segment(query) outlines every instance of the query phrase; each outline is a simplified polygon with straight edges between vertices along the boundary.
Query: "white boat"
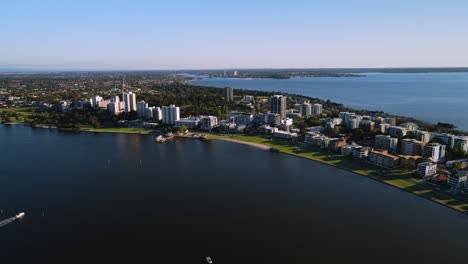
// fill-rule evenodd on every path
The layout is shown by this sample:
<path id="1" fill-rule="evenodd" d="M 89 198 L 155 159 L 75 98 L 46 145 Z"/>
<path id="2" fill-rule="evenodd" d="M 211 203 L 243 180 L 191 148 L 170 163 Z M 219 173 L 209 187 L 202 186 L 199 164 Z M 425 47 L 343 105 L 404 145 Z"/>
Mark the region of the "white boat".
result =
<path id="1" fill-rule="evenodd" d="M 207 256 L 205 259 L 207 263 L 212 264 L 213 262 L 211 258 L 212 257 Z"/>
<path id="2" fill-rule="evenodd" d="M 22 212 L 20 213 L 14 217 L 18 218 L 22 218 L 25 214 L 26 213 Z"/>

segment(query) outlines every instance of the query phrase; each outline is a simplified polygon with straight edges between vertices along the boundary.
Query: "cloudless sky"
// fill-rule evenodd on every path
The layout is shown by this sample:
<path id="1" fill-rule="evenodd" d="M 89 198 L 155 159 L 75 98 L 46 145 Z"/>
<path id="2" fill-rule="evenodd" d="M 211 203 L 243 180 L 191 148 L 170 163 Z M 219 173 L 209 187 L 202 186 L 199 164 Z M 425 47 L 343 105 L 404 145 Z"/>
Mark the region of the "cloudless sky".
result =
<path id="1" fill-rule="evenodd" d="M 146 0 L 0 0 L 0 68 L 57 69 L 172 69 L 217 68 L 309 68 L 332 67 L 457 67 L 468 66 L 468 0 L 303 0 L 266 1 L 246 0 L 215 1 L 207 0 L 174 0 L 168 1 Z"/>

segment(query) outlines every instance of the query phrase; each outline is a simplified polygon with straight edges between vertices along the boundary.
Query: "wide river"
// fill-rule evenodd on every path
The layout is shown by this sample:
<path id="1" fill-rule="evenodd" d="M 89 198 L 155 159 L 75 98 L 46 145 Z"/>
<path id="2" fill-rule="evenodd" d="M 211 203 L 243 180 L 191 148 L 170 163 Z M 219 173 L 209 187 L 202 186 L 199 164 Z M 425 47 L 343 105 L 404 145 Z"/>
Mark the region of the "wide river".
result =
<path id="1" fill-rule="evenodd" d="M 355 109 L 380 110 L 393 114 L 414 117 L 422 120 L 434 122 L 447 122 L 457 125 L 460 129 L 468 131 L 468 82 L 468 73 L 401 73 L 397 74 L 383 73 L 368 73 L 366 77 L 359 78 L 355 77 L 298 78 L 284 80 L 268 79 L 206 78 L 192 82 L 192 84 L 219 87 L 230 86 L 234 88 L 249 89 L 267 91 L 275 91 L 289 93 L 300 94 L 317 98 L 338 102 Z"/>
<path id="2" fill-rule="evenodd" d="M 0 263 L 64 263 L 78 261 L 82 263 L 199 263 L 203 256 L 212 256 L 215 263 L 451 263 L 465 263 L 468 258 L 468 216 L 400 190 L 349 172 L 311 161 L 235 143 L 218 141 L 176 140 L 160 145 L 149 135 L 99 134 L 91 133 L 67 133 L 45 129 L 33 129 L 19 125 L 7 126 L 0 125 L 0 221 L 23 211 L 27 214 L 24 218 L 0 228 Z"/>

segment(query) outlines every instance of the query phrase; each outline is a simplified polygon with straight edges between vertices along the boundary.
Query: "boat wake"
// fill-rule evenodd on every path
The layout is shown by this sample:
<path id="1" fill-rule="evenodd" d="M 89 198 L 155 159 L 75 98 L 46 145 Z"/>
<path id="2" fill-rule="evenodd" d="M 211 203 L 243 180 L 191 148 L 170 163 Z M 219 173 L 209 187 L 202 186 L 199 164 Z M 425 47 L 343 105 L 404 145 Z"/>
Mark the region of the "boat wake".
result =
<path id="1" fill-rule="evenodd" d="M 4 220 L 0 221 L 0 228 L 15 221 L 16 220 L 23 217 L 25 214 L 26 213 L 22 212 L 20 213 L 14 217 L 11 217 Z"/>

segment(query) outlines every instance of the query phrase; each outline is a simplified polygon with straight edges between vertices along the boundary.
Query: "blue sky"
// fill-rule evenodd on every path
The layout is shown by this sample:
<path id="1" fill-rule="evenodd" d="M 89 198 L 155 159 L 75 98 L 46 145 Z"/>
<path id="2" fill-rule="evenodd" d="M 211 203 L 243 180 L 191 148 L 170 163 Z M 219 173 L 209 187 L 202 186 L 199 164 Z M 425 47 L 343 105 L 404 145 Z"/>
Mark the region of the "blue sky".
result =
<path id="1" fill-rule="evenodd" d="M 419 0 L 364 0 L 342 1 L 337 0 L 317 1 L 265 1 L 261 0 L 213 1 L 207 0 L 193 1 L 175 0 L 171 1 L 143 0 L 122 1 L 54 0 L 1 0 L 0 5 L 0 68 L 57 69 L 183 69 L 206 68 L 282 68 L 361 67 L 453 67 L 468 66 L 468 0 L 425 1 Z"/>

